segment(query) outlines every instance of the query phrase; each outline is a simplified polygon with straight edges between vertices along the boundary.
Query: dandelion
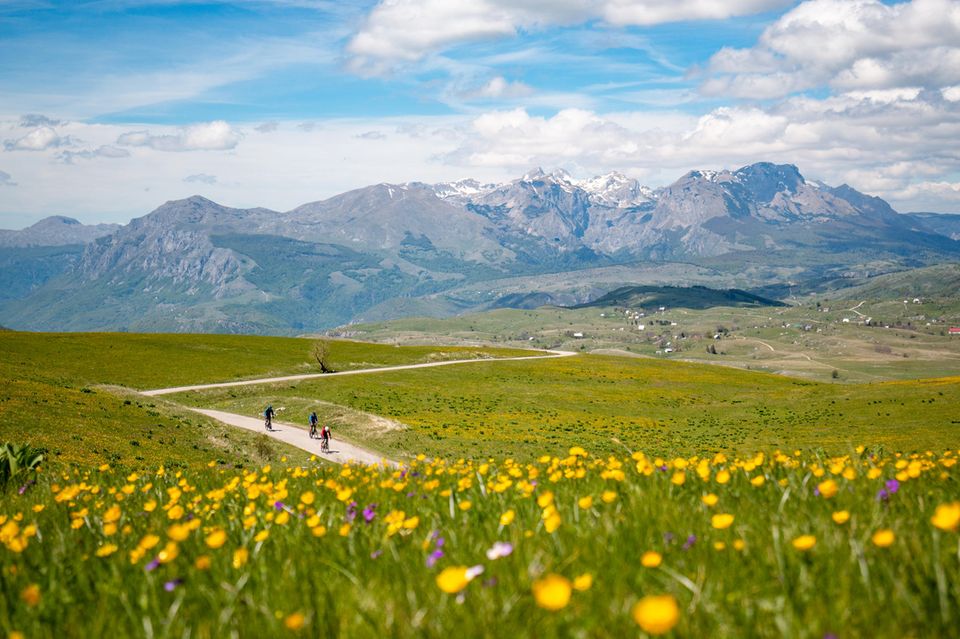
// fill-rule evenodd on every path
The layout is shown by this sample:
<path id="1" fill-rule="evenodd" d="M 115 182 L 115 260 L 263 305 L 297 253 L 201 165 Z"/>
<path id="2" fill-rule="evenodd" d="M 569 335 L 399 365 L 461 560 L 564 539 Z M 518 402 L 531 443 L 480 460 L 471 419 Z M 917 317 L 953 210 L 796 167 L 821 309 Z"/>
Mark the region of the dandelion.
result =
<path id="1" fill-rule="evenodd" d="M 646 551 L 641 558 L 641 566 L 648 568 L 655 568 L 661 565 L 662 561 L 662 556 L 660 553 L 653 551 Z"/>
<path id="2" fill-rule="evenodd" d="M 882 529 L 874 533 L 871 540 L 874 545 L 881 548 L 886 548 L 893 544 L 895 540 L 895 535 L 893 531 L 889 529 Z"/>
<path id="3" fill-rule="evenodd" d="M 305 616 L 299 612 L 295 612 L 286 616 L 284 620 L 284 624 L 287 629 L 294 631 L 300 630 L 305 625 Z"/>
<path id="4" fill-rule="evenodd" d="M 956 532 L 960 523 L 960 501 L 950 503 L 937 506 L 935 513 L 931 518 L 931 523 L 937 528 L 946 531 L 951 531 Z"/>
<path id="5" fill-rule="evenodd" d="M 552 611 L 556 611 L 565 607 L 569 602 L 572 591 L 572 585 L 569 579 L 560 575 L 551 573 L 533 583 L 532 589 L 536 603 L 542 608 Z"/>
<path id="6" fill-rule="evenodd" d="M 725 529 L 731 526 L 734 520 L 734 515 L 727 513 L 719 513 L 711 516 L 711 524 L 714 529 Z"/>
<path id="7" fill-rule="evenodd" d="M 667 633 L 678 623 L 680 611 L 676 599 L 671 595 L 644 596 L 632 609 L 632 617 L 641 629 L 650 634 L 658 635 Z"/>
<path id="8" fill-rule="evenodd" d="M 792 544 L 795 549 L 802 552 L 805 552 L 813 548 L 817 542 L 816 537 L 812 535 L 801 535 L 793 540 Z"/>
<path id="9" fill-rule="evenodd" d="M 587 590 L 593 585 L 593 576 L 587 572 L 574 578 L 573 585 L 574 590 L 582 592 Z"/>
<path id="10" fill-rule="evenodd" d="M 217 528 L 210 533 L 205 539 L 205 542 L 208 547 L 215 549 L 222 547 L 227 540 L 227 534 L 222 528 Z"/>
<path id="11" fill-rule="evenodd" d="M 817 484 L 817 490 L 820 496 L 824 497 L 825 499 L 829 499 L 835 496 L 838 491 L 838 485 L 836 481 L 831 478 Z"/>
<path id="12" fill-rule="evenodd" d="M 34 607 L 38 605 L 41 599 L 41 593 L 39 585 L 32 583 L 23 589 L 20 595 L 21 600 L 29 606 Z"/>
<path id="13" fill-rule="evenodd" d="M 845 524 L 850 518 L 850 513 L 845 510 L 841 510 L 832 513 L 831 517 L 834 522 L 839 525 Z"/>
<path id="14" fill-rule="evenodd" d="M 233 554 L 232 560 L 232 564 L 235 569 L 238 569 L 244 566 L 247 562 L 249 558 L 249 551 L 245 548 L 242 547 L 235 550 Z"/>
<path id="15" fill-rule="evenodd" d="M 450 567 L 446 568 L 437 575 L 436 580 L 437 586 L 444 592 L 448 594 L 456 594 L 463 590 L 468 584 L 470 580 L 468 576 L 468 569 L 465 565 L 464 566 Z"/>

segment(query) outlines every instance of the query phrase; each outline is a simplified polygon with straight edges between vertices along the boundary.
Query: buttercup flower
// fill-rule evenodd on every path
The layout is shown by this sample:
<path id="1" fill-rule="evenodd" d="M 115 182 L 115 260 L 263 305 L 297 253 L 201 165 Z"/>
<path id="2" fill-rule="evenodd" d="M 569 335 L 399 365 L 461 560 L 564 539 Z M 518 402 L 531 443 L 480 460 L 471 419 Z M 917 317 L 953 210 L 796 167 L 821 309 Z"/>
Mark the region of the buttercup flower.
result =
<path id="1" fill-rule="evenodd" d="M 569 579 L 560 575 L 551 573 L 533 583 L 532 589 L 536 603 L 542 608 L 552 611 L 556 611 L 565 607 L 569 602 L 572 591 L 572 585 Z"/>
<path id="2" fill-rule="evenodd" d="M 632 613 L 633 619 L 645 632 L 655 635 L 666 634 L 678 623 L 680 612 L 676 599 L 671 595 L 644 596 L 633 608 Z"/>

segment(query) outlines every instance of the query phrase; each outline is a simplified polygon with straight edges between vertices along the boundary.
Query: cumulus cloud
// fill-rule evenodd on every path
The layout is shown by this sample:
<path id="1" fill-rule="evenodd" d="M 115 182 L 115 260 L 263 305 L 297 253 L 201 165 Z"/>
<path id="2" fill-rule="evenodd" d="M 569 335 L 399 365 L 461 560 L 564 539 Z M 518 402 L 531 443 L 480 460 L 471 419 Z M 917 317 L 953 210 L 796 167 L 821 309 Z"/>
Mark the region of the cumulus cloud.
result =
<path id="1" fill-rule="evenodd" d="M 130 152 L 124 149 L 111 145 L 103 145 L 95 149 L 86 149 L 78 151 L 63 151 L 57 154 L 57 159 L 62 162 L 68 164 L 72 164 L 77 159 L 89 160 L 99 158 L 116 159 L 130 157 Z"/>
<path id="2" fill-rule="evenodd" d="M 6 140 L 4 145 L 7 151 L 43 151 L 50 148 L 55 148 L 63 146 L 69 146 L 72 142 L 69 137 L 62 137 L 51 127 L 47 126 L 43 126 L 34 129 L 22 137 L 14 140 Z"/>
<path id="3" fill-rule="evenodd" d="M 177 133 L 155 135 L 146 130 L 134 131 L 123 133 L 118 138 L 116 143 L 122 146 L 145 147 L 160 151 L 175 152 L 217 150 L 227 150 L 234 149 L 242 138 L 241 134 L 225 121 L 220 120 L 178 128 Z"/>
<path id="4" fill-rule="evenodd" d="M 210 185 L 217 184 L 217 176 L 201 173 L 187 176 L 182 180 L 186 183 L 200 183 Z"/>
<path id="5" fill-rule="evenodd" d="M 706 70 L 707 77 L 701 88 L 704 94 L 764 99 L 782 96 L 827 85 L 838 91 L 887 89 L 901 87 L 942 88 L 960 83 L 960 0 L 916 0 L 887 5 L 877 0 L 808 0 L 782 16 L 765 30 L 754 47 L 743 49 L 723 48 L 712 57 Z"/>
<path id="6" fill-rule="evenodd" d="M 457 44 L 512 36 L 522 29 L 535 29 L 553 25 L 567 25 L 596 20 L 619 26 L 648 25 L 688 20 L 719 19 L 748 14 L 786 6 L 791 0 L 725 0 L 721 2 L 707 2 L 703 0 L 534 0 L 526 2 L 507 0 L 382 0 L 370 13 L 360 29 L 347 44 L 347 52 L 352 56 L 351 67 L 357 72 L 378 73 L 388 70 L 397 64 L 419 60 L 429 53 Z"/>
<path id="7" fill-rule="evenodd" d="M 12 176 L 4 171 L 0 170 L 0 186 L 16 186 L 17 184 L 12 178 Z"/>

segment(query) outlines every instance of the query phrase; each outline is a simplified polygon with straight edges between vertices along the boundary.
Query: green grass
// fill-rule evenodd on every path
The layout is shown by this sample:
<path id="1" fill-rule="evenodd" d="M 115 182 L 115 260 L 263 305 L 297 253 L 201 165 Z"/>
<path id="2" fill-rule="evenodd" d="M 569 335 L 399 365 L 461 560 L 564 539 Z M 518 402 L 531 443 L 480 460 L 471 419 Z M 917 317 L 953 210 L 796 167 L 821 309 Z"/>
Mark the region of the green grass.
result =
<path id="1" fill-rule="evenodd" d="M 937 507 L 957 500 L 956 455 L 905 458 L 852 454 L 836 461 L 809 456 L 705 461 L 706 481 L 694 471 L 699 459 L 550 458 L 528 465 L 499 460 L 492 463 L 419 463 L 406 474 L 382 469 L 281 466 L 246 471 L 205 469 L 134 476 L 118 470 L 66 469 L 44 473 L 22 496 L 11 490 L 0 503 L 0 632 L 38 638 L 71 636 L 244 637 L 344 636 L 355 637 L 643 637 L 632 612 L 640 600 L 651 595 L 671 597 L 679 608 L 669 637 L 945 637 L 955 635 L 960 612 L 960 563 L 950 519 L 931 525 Z M 444 592 L 436 579 L 442 572 L 479 566 L 483 573 Z M 536 596 L 537 584 L 550 575 L 560 586 L 553 610 Z M 496 541 L 512 544 L 509 555 L 491 560 L 486 554 Z M 836 482 L 836 494 L 827 499 L 815 491 L 827 477 Z M 876 493 L 899 475 L 898 491 L 881 501 Z M 800 550 L 792 543 L 805 534 L 815 537 L 813 548 Z M 732 514 L 730 527 L 714 527 L 714 514 Z M 656 551 L 663 563 L 644 567 L 642 556 Z M 847 522 L 836 525 L 830 515 L 843 509 L 851 514 Z M 872 539 L 883 529 L 891 544 L 879 547 Z M 586 585 L 585 575 L 593 581 L 584 590 L 569 590 L 573 580 Z M 701 499 L 709 492 L 719 499 L 711 509 Z M 513 511 L 515 519 L 501 524 L 503 514 Z"/>
<path id="2" fill-rule="evenodd" d="M 95 464 L 106 462 L 132 467 L 154 466 L 161 463 L 195 466 L 216 458 L 234 464 L 250 464 L 287 455 L 291 461 L 304 461 L 308 454 L 274 441 L 267 442 L 252 433 L 221 425 L 160 398 L 144 398 L 128 388 L 143 389 L 275 375 L 318 372 L 316 363 L 310 361 L 311 339 L 213 335 L 53 334 L 4 331 L 0 333 L 0 441 L 24 442 L 47 449 L 54 460 Z M 407 348 L 342 341 L 330 341 L 330 364 L 340 370 L 499 354 L 513 355 L 519 352 L 484 349 L 420 347 Z"/>
<path id="3" fill-rule="evenodd" d="M 960 440 L 960 378 L 861 385 L 820 383 L 723 367 L 620 357 L 580 356 L 527 362 L 495 362 L 250 387 L 198 391 L 175 396 L 184 403 L 248 414 L 268 402 L 287 407 L 289 417 L 303 423 L 311 410 L 334 422 L 335 433 L 363 441 L 396 458 L 413 451 L 439 456 L 481 459 L 489 455 L 527 459 L 545 452 L 557 455 L 572 445 L 582 445 L 598 452 L 622 451 L 624 447 L 660 452 L 792 448 L 843 450 L 860 443 L 872 443 L 896 450 L 939 449 L 955 447 Z M 353 431 L 349 418 L 334 419 L 330 412 L 338 405 L 405 423 L 409 428 L 387 430 L 377 434 Z"/>

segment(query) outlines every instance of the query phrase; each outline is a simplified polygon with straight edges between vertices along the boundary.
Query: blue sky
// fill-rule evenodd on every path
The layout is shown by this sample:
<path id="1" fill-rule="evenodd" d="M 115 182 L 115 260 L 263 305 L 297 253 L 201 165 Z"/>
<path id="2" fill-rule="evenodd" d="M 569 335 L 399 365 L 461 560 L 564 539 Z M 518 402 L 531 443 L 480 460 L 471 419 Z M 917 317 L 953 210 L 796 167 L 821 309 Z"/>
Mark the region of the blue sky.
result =
<path id="1" fill-rule="evenodd" d="M 377 181 L 461 179 L 509 180 L 533 166 L 564 167 L 580 178 L 616 170 L 656 187 L 692 168 L 730 168 L 761 160 L 792 162 L 809 178 L 841 183 L 890 199 L 900 210 L 960 211 L 960 163 L 953 142 L 960 134 L 960 0 L 806 0 L 729 0 L 712 4 L 691 0 L 387 0 L 382 2 L 107 0 L 60 2 L 13 0 L 0 5 L 0 227 L 18 228 L 49 214 L 69 214 L 86 221 L 123 221 L 196 190 L 226 204 L 283 209 Z"/>

